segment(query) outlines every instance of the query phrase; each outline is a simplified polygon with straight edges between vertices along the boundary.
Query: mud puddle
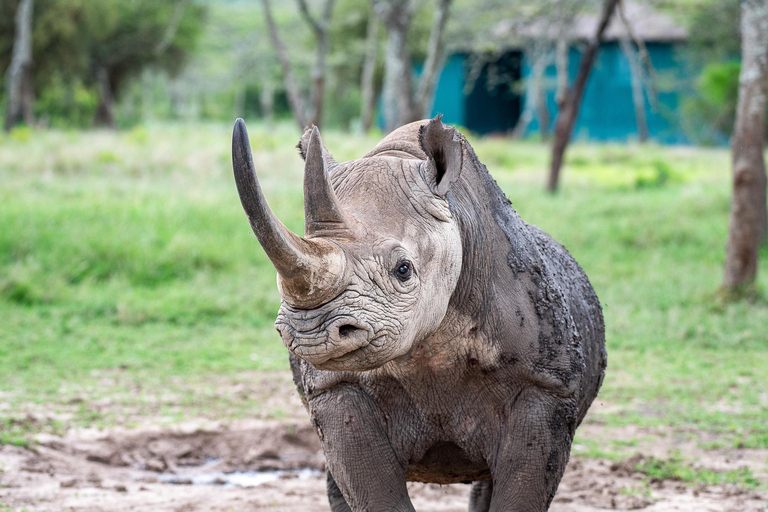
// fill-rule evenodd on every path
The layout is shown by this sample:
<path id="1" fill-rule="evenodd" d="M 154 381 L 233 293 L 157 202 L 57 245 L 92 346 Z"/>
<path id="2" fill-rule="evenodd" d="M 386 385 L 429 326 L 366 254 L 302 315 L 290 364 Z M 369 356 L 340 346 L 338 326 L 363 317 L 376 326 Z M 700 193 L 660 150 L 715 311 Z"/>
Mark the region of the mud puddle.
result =
<path id="1" fill-rule="evenodd" d="M 243 488 L 254 488 L 266 483 L 280 480 L 299 479 L 304 480 L 324 476 L 323 472 L 316 469 L 307 468 L 290 470 L 256 471 L 237 471 L 229 473 L 205 471 L 205 467 L 201 467 L 198 471 L 191 471 L 167 474 L 161 474 L 158 478 L 159 482 L 178 485 L 213 485 L 228 488 L 238 487 Z"/>
<path id="2" fill-rule="evenodd" d="M 152 428 L 143 430 L 73 431 L 63 437 L 41 436 L 33 448 L 0 446 L 0 503 L 12 510 L 43 511 L 75 510 L 80 511 L 188 511 L 273 510 L 289 512 L 329 511 L 325 491 L 325 464 L 315 432 L 304 422 L 255 421 L 212 426 L 182 426 L 171 429 Z M 768 500 L 766 490 L 748 490 L 732 485 L 713 486 L 693 485 L 673 480 L 652 480 L 638 472 L 630 460 L 621 463 L 575 456 L 569 465 L 551 510 L 555 512 L 591 512 L 607 510 L 644 510 L 649 512 L 696 511 L 726 512 L 765 511 Z M 466 485 L 445 486 L 409 483 L 408 488 L 416 511 L 466 512 L 470 487 Z M 744 460 L 730 463 L 725 456 L 702 452 L 697 462 L 700 466 L 729 468 L 744 464 Z M 590 425 L 586 431 L 592 439 L 625 434 Z M 760 453 L 756 461 L 763 465 L 767 454 Z"/>

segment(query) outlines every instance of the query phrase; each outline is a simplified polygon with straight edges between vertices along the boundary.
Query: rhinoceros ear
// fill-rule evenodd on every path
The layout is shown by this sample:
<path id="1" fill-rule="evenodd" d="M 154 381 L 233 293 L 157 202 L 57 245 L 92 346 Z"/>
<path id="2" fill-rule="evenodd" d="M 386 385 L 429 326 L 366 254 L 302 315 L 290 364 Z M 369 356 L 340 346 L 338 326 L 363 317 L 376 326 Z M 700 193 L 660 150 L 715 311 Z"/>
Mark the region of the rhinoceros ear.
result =
<path id="1" fill-rule="evenodd" d="M 429 186 L 436 195 L 443 196 L 449 191 L 451 186 L 458 178 L 461 172 L 463 160 L 462 138 L 456 129 L 441 122 L 442 115 L 438 115 L 422 126 L 419 133 L 419 142 L 422 149 L 428 157 L 428 162 L 425 168 L 425 177 Z"/>

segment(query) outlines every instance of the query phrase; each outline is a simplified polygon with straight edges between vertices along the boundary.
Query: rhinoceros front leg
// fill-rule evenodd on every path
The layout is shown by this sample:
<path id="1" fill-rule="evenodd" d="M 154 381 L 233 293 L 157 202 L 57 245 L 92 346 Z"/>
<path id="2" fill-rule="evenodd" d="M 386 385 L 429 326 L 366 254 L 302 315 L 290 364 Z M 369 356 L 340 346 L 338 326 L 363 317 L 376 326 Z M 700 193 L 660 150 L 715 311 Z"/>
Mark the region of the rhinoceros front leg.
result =
<path id="1" fill-rule="evenodd" d="M 549 508 L 567 464 L 577 419 L 576 399 L 557 397 L 536 388 L 529 388 L 522 391 L 510 407 L 494 455 L 490 461 L 493 483 L 490 512 L 544 512 Z"/>
<path id="2" fill-rule="evenodd" d="M 492 481 L 477 481 L 472 483 L 472 488 L 470 493 L 469 508 L 469 512 L 488 512 L 490 507 L 493 485 Z"/>
<path id="3" fill-rule="evenodd" d="M 333 478 L 331 473 L 327 471 L 327 493 L 331 510 L 333 512 L 351 512 L 351 510 L 338 486 Z"/>
<path id="4" fill-rule="evenodd" d="M 368 395 L 352 384 L 341 383 L 330 390 L 310 399 L 309 404 L 312 419 L 317 429 L 326 458 L 327 465 L 332 477 L 352 511 L 357 512 L 414 512 L 406 487 L 406 471 L 394 452 L 387 435 L 383 417 Z"/>

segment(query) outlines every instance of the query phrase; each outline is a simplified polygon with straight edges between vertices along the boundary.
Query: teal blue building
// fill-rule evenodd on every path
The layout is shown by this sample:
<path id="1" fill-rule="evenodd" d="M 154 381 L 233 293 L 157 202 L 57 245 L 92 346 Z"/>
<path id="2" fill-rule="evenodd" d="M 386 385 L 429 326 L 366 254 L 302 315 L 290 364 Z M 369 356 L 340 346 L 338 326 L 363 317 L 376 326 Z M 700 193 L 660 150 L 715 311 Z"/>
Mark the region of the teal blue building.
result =
<path id="1" fill-rule="evenodd" d="M 471 68 L 477 66 L 475 57 L 468 53 L 454 53 L 446 60 L 437 85 L 433 113 L 443 113 L 445 122 L 462 126 L 477 134 L 508 133 L 515 128 L 523 113 L 526 101 L 525 82 L 532 72 L 532 64 L 522 48 L 510 48 L 498 54 L 494 60 L 483 64 L 479 74 Z M 656 74 L 654 102 L 650 100 L 648 91 L 644 91 L 645 115 L 651 139 L 661 143 L 674 144 L 687 142 L 678 119 L 681 96 L 687 91 L 686 69 L 681 57 L 687 34 L 669 18 L 642 5 L 628 3 L 628 18 L 633 20 L 634 36 L 643 40 Z M 633 98 L 630 62 L 619 41 L 626 36 L 625 28 L 615 21 L 609 27 L 587 84 L 574 134 L 574 138 L 599 141 L 624 141 L 636 138 L 638 132 Z M 573 82 L 577 72 L 584 41 L 592 36 L 597 19 L 583 15 L 574 21 L 568 61 L 569 84 Z M 554 127 L 557 111 L 555 97 L 556 67 L 553 61 L 545 69 L 542 89 L 549 113 L 550 133 Z M 536 114 L 526 129 L 526 136 L 540 133 L 540 121 Z"/>

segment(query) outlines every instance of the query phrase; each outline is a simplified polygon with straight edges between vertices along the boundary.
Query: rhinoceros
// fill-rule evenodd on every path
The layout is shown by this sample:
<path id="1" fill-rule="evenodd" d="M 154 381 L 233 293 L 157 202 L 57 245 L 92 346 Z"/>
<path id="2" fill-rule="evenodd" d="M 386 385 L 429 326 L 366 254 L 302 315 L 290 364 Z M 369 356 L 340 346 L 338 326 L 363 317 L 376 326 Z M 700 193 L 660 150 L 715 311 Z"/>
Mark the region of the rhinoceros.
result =
<path id="1" fill-rule="evenodd" d="M 244 121 L 237 119 L 233 135 L 233 167 L 240 199 L 254 233 L 276 269 L 281 302 L 275 326 L 289 352 L 293 376 L 326 455 L 328 496 L 332 511 L 413 511 L 405 482 L 472 483 L 469 511 L 543 511 L 549 508 L 568 461 L 574 433 L 601 387 L 606 363 L 604 324 L 600 303 L 586 275 L 568 251 L 541 230 L 522 221 L 465 138 L 455 129 L 436 118 L 412 123 L 393 131 L 362 159 L 338 164 L 324 146 L 317 127 L 306 130 L 297 147 L 305 162 L 304 189 L 305 237 L 289 231 L 270 210 L 257 179 Z"/>

